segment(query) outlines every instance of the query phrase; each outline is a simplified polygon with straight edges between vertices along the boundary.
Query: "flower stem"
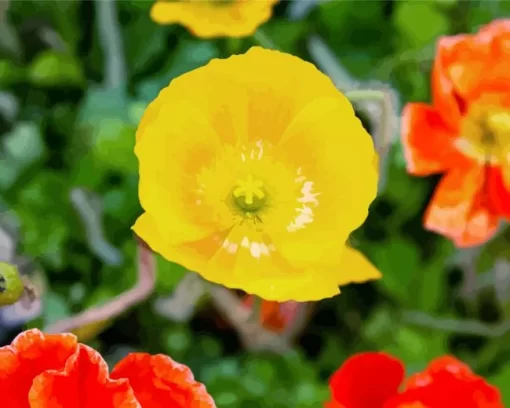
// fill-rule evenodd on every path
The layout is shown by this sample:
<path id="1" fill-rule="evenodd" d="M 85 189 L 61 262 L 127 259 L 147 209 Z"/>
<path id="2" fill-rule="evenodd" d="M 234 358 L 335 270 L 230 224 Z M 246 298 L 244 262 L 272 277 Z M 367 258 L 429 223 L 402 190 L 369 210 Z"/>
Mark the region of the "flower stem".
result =
<path id="1" fill-rule="evenodd" d="M 257 323 L 263 319 L 261 319 L 262 309 L 262 304 L 263 300 L 260 298 L 254 295 L 253 300 L 252 311 L 249 319 L 253 322 L 257 322 Z"/>
<path id="2" fill-rule="evenodd" d="M 110 89 L 125 89 L 127 82 L 127 75 L 121 31 L 117 15 L 116 0 L 96 0 L 96 9 L 98 21 L 99 38 L 103 51 L 105 62 L 105 74 L 104 87 Z"/>
<path id="3" fill-rule="evenodd" d="M 264 48 L 270 49 L 279 50 L 279 48 L 263 29 L 259 28 L 255 33 L 253 36 L 253 38 L 257 44 Z"/>

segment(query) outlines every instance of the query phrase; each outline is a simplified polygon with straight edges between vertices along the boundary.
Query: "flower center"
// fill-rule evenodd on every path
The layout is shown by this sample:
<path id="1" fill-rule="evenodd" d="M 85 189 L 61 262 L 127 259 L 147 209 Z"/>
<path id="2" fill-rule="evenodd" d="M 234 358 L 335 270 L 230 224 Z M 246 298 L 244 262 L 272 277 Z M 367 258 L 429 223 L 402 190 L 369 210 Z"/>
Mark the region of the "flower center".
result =
<path id="1" fill-rule="evenodd" d="M 462 137 L 458 140 L 457 147 L 465 154 L 482 162 L 488 162 L 499 165 L 509 163 L 510 155 L 510 110 L 498 106 L 475 104 L 470 109 L 462 124 Z"/>
<path id="2" fill-rule="evenodd" d="M 267 197 L 263 187 L 262 181 L 254 179 L 250 173 L 245 179 L 240 180 L 236 180 L 236 187 L 232 190 L 232 195 L 235 205 L 244 212 L 252 213 L 261 210 L 265 204 Z"/>

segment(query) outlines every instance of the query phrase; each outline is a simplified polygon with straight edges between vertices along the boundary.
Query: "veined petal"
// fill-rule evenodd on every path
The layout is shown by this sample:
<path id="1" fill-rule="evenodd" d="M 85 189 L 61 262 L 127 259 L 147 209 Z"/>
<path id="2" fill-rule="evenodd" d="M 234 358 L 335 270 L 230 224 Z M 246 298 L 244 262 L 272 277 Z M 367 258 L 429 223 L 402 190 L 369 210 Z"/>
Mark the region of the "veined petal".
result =
<path id="1" fill-rule="evenodd" d="M 434 195 L 425 214 L 425 227 L 452 239 L 457 246 L 464 247 L 478 245 L 488 240 L 496 231 L 498 224 L 498 218 L 488 200 L 485 186 L 486 180 L 486 169 L 476 164 L 459 167 L 450 170 L 443 178 L 437 187 Z"/>
<path id="2" fill-rule="evenodd" d="M 458 136 L 458 130 L 449 128 L 443 119 L 440 113 L 433 108 L 421 103 L 409 103 L 404 109 L 402 115 L 402 140 L 407 166 L 408 172 L 415 175 L 428 175 L 433 173 L 442 172 L 457 165 L 461 161 L 465 160 L 454 145 L 455 141 Z"/>
<path id="3" fill-rule="evenodd" d="M 28 397 L 31 408 L 81 407 L 86 408 L 143 408 L 136 399 L 132 390 L 127 380 L 110 380 L 108 376 L 108 367 L 99 353 L 87 346 L 80 344 L 75 354 L 68 359 L 64 370 L 60 371 L 54 370 L 45 371 L 35 378 Z"/>
<path id="4" fill-rule="evenodd" d="M 378 171 L 374 166 L 374 146 L 370 137 L 354 114 L 352 107 L 345 97 L 341 96 L 336 98 L 318 99 L 306 106 L 295 118 L 286 130 L 278 147 L 278 157 L 282 157 L 282 161 L 300 170 L 300 175 L 304 180 L 305 189 L 300 203 L 296 203 L 295 212 L 290 216 L 299 221 L 296 216 L 304 211 L 307 216 L 306 222 L 296 222 L 291 218 L 272 222 L 268 232 L 274 240 L 276 247 L 291 263 L 296 264 L 318 261 L 329 247 L 344 243 L 350 233 L 364 222 L 368 214 L 369 206 L 377 194 Z"/>
<path id="5" fill-rule="evenodd" d="M 229 37 L 243 37 L 252 35 L 258 27 L 269 19 L 272 13 L 272 7 L 279 0 L 235 0 L 228 4 L 211 1 L 181 1 L 171 2 L 159 0 L 151 7 L 151 19 L 160 24 L 167 24 L 178 23 L 184 26 L 195 35 L 202 38 Z"/>
<path id="6" fill-rule="evenodd" d="M 397 394 L 399 388 L 404 378 L 405 373 L 403 365 L 400 361 L 393 357 L 384 353 L 376 352 L 360 353 L 346 360 L 338 370 L 334 373 L 329 382 L 333 400 L 339 407 L 354 408 L 382 408 L 388 399 Z"/>
<path id="7" fill-rule="evenodd" d="M 196 176 L 202 167 L 213 161 L 221 144 L 212 126 L 201 116 L 195 112 L 195 107 L 182 101 L 169 106 L 163 105 L 158 101 L 148 108 L 144 117 L 138 128 L 135 152 L 139 159 L 140 180 L 139 185 L 139 196 L 142 207 L 150 214 L 158 214 L 159 222 L 169 228 L 168 239 L 172 242 L 182 242 L 201 238 L 212 231 L 210 214 L 197 204 L 198 197 Z"/>
<path id="8" fill-rule="evenodd" d="M 176 362 L 166 355 L 152 355 L 145 353 L 131 353 L 117 364 L 111 374 L 111 378 L 127 379 L 137 398 L 143 408 L 163 408 L 167 407 L 178 408 L 215 408 L 216 406 L 212 398 L 207 392 L 205 386 L 195 381 L 193 374 L 187 366 Z"/>

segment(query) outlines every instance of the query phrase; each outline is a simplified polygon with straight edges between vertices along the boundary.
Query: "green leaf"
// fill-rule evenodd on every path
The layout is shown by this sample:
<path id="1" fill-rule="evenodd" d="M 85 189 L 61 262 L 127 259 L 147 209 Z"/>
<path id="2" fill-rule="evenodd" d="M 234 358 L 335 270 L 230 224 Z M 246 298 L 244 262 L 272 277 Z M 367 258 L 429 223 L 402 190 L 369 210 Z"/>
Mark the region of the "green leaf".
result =
<path id="1" fill-rule="evenodd" d="M 142 103 L 137 101 L 131 102 L 121 90 L 92 89 L 88 91 L 79 113 L 78 120 L 79 127 L 91 136 L 91 150 L 94 158 L 104 166 L 108 168 L 130 174 L 136 174 L 138 170 L 138 162 L 134 153 L 136 126 L 138 122 Z"/>
<path id="2" fill-rule="evenodd" d="M 435 1 L 419 1 L 419 2 L 407 0 L 403 1 L 397 3 L 394 18 L 394 23 L 400 34 L 401 47 L 406 48 L 420 48 L 429 43 L 434 42 L 438 36 L 447 34 L 449 29 L 449 22 L 447 18 L 438 6 Z"/>
<path id="3" fill-rule="evenodd" d="M 31 64 L 28 70 L 28 74 L 30 82 L 37 86 L 47 87 L 64 86 L 83 86 L 85 83 L 85 77 L 80 63 L 76 58 L 69 54 L 62 53 L 52 50 L 47 50 L 40 53 Z"/>
<path id="4" fill-rule="evenodd" d="M 16 162 L 19 169 L 23 169 L 44 157 L 45 151 L 45 147 L 39 127 L 35 123 L 29 122 L 19 122 L 11 132 L 4 136 L 3 145 L 4 152 L 6 156 Z"/>
<path id="5" fill-rule="evenodd" d="M 12 85 L 18 84 L 25 79 L 25 72 L 24 68 L 19 66 L 11 60 L 1 59 L 0 62 L 0 88 L 6 88 Z"/>
<path id="6" fill-rule="evenodd" d="M 510 380 L 510 366 L 506 366 L 501 369 L 497 374 L 492 376 L 487 380 L 495 386 L 498 387 L 502 395 L 503 402 L 503 406 L 507 407 L 510 406 L 510 386 L 509 388 Z"/>
<path id="7" fill-rule="evenodd" d="M 419 310 L 427 312 L 432 312 L 437 311 L 445 297 L 446 271 L 447 260 L 454 253 L 455 249 L 452 243 L 447 240 L 439 240 L 433 257 L 428 259 L 428 262 L 417 271 L 419 279 L 419 283 L 417 286 L 417 292 L 416 296 L 419 301 Z"/>
<path id="8" fill-rule="evenodd" d="M 157 279 L 156 286 L 157 290 L 163 292 L 167 293 L 172 291 L 184 276 L 188 272 L 187 269 L 177 264 L 168 261 L 158 254 L 156 254 Z"/>
<path id="9" fill-rule="evenodd" d="M 389 294 L 394 297 L 405 306 L 409 306 L 416 300 L 410 289 L 410 287 L 416 274 L 420 273 L 420 260 L 419 249 L 411 242 L 397 236 L 380 244 L 367 247 L 367 252 L 374 263 L 381 271 L 383 278 L 377 281 L 378 285 Z"/>
<path id="10" fill-rule="evenodd" d="M 162 72 L 159 76 L 143 82 L 137 87 L 137 94 L 144 100 L 149 102 L 156 98 L 161 89 L 167 86 L 171 80 L 180 75 L 204 65 L 212 59 L 219 57 L 219 50 L 213 41 L 195 40 L 189 40 L 187 39 L 180 42 L 171 59 L 167 65 L 160 71 Z"/>
<path id="11" fill-rule="evenodd" d="M 43 307 L 43 311 L 42 313 L 44 321 L 44 325 L 47 326 L 59 320 L 64 319 L 70 316 L 71 312 L 67 303 L 65 297 L 53 291 L 50 291 L 45 293 L 42 300 Z"/>
<path id="12" fill-rule="evenodd" d="M 61 177 L 59 173 L 48 171 L 38 173 L 26 184 L 21 187 L 16 196 L 13 208 L 20 221 L 23 246 L 26 253 L 36 258 L 41 258 L 57 270 L 64 266 L 64 246 L 70 235 L 70 231 L 75 226 L 71 223 L 69 196 L 69 188 L 66 180 Z"/>
<path id="13" fill-rule="evenodd" d="M 131 75 L 135 75 L 146 69 L 152 63 L 160 58 L 164 53 L 168 52 L 166 42 L 167 30 L 152 21 L 149 12 L 141 11 L 131 13 L 132 18 L 129 25 L 126 26 L 124 30 L 125 35 L 124 40 L 129 46 L 125 48 L 126 52 L 126 58 L 129 65 Z"/>
<path id="14" fill-rule="evenodd" d="M 134 153 L 136 127 L 130 124 L 128 124 L 117 118 L 104 118 L 100 127 L 95 128 L 93 134 L 93 152 L 96 158 L 114 169 L 127 173 L 136 174 L 138 169 L 138 162 Z"/>
<path id="15" fill-rule="evenodd" d="M 289 53 L 297 53 L 298 51 L 299 42 L 306 34 L 310 26 L 308 22 L 304 21 L 286 22 L 275 20 L 264 26 L 264 31 L 275 43 L 279 48 Z"/>

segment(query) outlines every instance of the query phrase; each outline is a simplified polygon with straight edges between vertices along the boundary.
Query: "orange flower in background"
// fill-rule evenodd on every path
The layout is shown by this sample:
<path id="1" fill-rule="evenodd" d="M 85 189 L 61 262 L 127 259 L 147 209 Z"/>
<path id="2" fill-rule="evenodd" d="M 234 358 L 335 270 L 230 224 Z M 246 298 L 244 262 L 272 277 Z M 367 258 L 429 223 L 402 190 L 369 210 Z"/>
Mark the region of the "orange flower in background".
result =
<path id="1" fill-rule="evenodd" d="M 23 332 L 15 339 L 10 346 L 0 347 L 0 399 L 2 407 L 15 408 L 126 408 L 159 408 L 163 407 L 188 408 L 214 408 L 215 404 L 203 385 L 195 381 L 189 368 L 163 355 L 151 355 L 144 353 L 131 353 L 117 364 L 109 376 L 106 363 L 98 352 L 87 346 L 79 343 L 73 334 L 59 334 L 49 335 L 34 329 Z"/>
<path id="2" fill-rule="evenodd" d="M 213 282 L 278 302 L 319 300 L 339 294 L 339 286 L 380 278 L 380 273 L 362 254 L 347 245 L 348 238 L 367 218 L 369 206 L 376 196 L 378 179 L 373 142 L 357 117 L 351 104 L 332 82 L 313 65 L 289 54 L 253 47 L 245 54 L 211 62 L 172 81 L 147 108 L 137 130 L 135 152 L 139 161 L 139 200 L 144 211 L 132 228 L 154 251 Z"/>
<path id="3" fill-rule="evenodd" d="M 292 301 L 285 302 L 279 303 L 281 302 L 262 300 L 262 303 L 260 313 L 260 321 L 263 327 L 274 332 L 281 333 L 293 322 L 297 315 L 300 303 Z M 246 296 L 243 301 L 243 303 L 246 307 L 253 308 L 254 296 Z"/>
<path id="4" fill-rule="evenodd" d="M 326 408 L 504 408 L 500 393 L 495 387 L 489 384 L 482 378 L 473 373 L 469 367 L 451 356 L 446 356 L 438 358 L 429 364 L 425 370 L 409 377 L 404 383 L 405 370 L 403 364 L 397 359 L 384 353 L 372 352 L 358 354 L 348 359 L 333 375 L 330 380 L 330 387 L 332 394 L 332 400 L 326 404 Z"/>
<path id="5" fill-rule="evenodd" d="M 484 243 L 495 233 L 500 219 L 510 219 L 510 69 L 510 20 L 497 20 L 487 25 L 474 35 L 463 34 L 451 37 L 444 37 L 439 40 L 432 76 L 433 104 L 409 103 L 403 111 L 402 138 L 408 171 L 412 174 L 423 176 L 436 173 L 445 173 L 425 214 L 425 227 L 449 238 L 460 248 Z"/>
<path id="6" fill-rule="evenodd" d="M 178 0 L 174 1 L 164 0 L 158 0 L 151 9 L 151 18 L 158 24 L 180 24 L 184 26 L 196 36 L 203 38 L 228 37 L 243 37 L 253 35 L 258 27 L 267 21 L 271 16 L 273 7 L 279 0 Z"/>

